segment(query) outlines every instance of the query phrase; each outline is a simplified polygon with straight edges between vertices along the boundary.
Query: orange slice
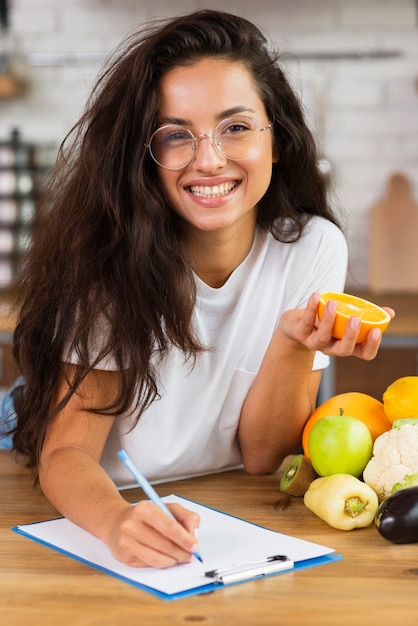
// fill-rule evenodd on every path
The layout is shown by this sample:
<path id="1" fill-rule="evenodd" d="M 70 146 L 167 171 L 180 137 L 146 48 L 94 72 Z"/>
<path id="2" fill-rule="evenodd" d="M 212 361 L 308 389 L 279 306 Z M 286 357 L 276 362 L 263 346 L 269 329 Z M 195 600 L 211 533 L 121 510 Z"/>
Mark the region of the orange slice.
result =
<path id="1" fill-rule="evenodd" d="M 361 318 L 361 323 L 357 343 L 361 343 L 365 341 L 369 331 L 374 328 L 379 328 L 383 334 L 391 320 L 391 316 L 383 309 L 375 304 L 359 297 L 344 293 L 327 292 L 321 294 L 318 306 L 318 316 L 321 321 L 326 303 L 330 300 L 334 300 L 338 303 L 335 321 L 333 328 L 333 337 L 340 338 L 343 336 L 347 323 L 351 317 L 356 316 Z"/>

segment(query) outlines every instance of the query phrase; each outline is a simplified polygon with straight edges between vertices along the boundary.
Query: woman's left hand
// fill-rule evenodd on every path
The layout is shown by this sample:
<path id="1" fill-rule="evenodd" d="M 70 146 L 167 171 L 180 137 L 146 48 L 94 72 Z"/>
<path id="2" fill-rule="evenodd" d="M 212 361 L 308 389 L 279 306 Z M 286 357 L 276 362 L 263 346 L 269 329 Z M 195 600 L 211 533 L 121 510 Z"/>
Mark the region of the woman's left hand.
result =
<path id="1" fill-rule="evenodd" d="M 321 321 L 317 316 L 318 305 L 320 293 L 313 293 L 305 309 L 295 309 L 287 311 L 283 314 L 280 323 L 282 331 L 290 338 L 312 351 L 319 350 L 329 356 L 356 356 L 365 360 L 372 360 L 376 355 L 381 342 L 382 334 L 380 330 L 376 328 L 370 331 L 365 342 L 361 343 L 356 343 L 360 327 L 360 318 L 356 316 L 350 318 L 342 339 L 337 339 L 332 336 L 332 330 L 335 320 L 337 305 L 336 301 L 329 301 L 326 306 Z M 391 308 L 383 307 L 393 318 L 395 313 Z"/>

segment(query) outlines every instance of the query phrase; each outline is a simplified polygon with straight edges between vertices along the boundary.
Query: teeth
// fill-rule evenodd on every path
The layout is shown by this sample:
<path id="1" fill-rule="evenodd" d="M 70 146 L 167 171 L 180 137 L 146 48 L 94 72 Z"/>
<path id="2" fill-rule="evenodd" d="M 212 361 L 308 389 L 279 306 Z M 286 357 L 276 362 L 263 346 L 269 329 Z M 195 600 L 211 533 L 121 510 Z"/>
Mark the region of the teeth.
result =
<path id="1" fill-rule="evenodd" d="M 197 196 L 208 197 L 217 197 L 228 193 L 237 186 L 237 182 L 231 182 L 218 185 L 210 186 L 191 186 L 190 190 L 193 194 Z"/>

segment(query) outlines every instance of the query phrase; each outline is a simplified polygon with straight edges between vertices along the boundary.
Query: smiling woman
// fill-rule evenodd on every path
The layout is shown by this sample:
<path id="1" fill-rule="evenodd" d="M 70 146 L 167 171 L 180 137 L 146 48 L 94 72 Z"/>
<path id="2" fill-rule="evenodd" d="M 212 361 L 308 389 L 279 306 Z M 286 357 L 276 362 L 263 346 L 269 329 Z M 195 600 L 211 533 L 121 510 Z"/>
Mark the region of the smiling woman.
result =
<path id="1" fill-rule="evenodd" d="M 341 340 L 331 338 L 335 314 L 327 310 L 319 323 L 317 317 L 319 291 L 342 291 L 347 263 L 347 245 L 328 202 L 314 140 L 303 116 L 302 109 L 264 35 L 252 22 L 225 12 L 204 10 L 146 26 L 123 43 L 100 75 L 80 121 L 63 142 L 55 170 L 40 202 L 40 217 L 22 276 L 22 305 L 14 343 L 15 354 L 25 380 L 25 391 L 13 433 L 14 448 L 27 456 L 47 497 L 62 514 L 101 538 L 117 558 L 132 565 L 166 567 L 191 560 L 196 544 L 197 515 L 180 506 L 172 509 L 175 521 L 148 502 L 129 506 L 117 489 L 133 483 L 117 452 L 123 447 L 149 481 L 158 481 L 212 473 L 242 465 L 250 473 L 272 472 L 299 446 L 303 426 L 314 407 L 322 370 L 329 362 L 328 355 L 375 357 L 381 338 L 369 335 L 364 343 L 356 345 L 357 329 L 349 324 Z"/>
<path id="2" fill-rule="evenodd" d="M 209 57 L 183 67 L 177 67 L 167 73 L 161 80 L 159 119 L 182 119 L 194 130 L 178 125 L 163 125 L 154 132 L 149 144 L 151 155 L 160 164 L 159 177 L 173 209 L 186 222 L 194 269 L 204 279 L 210 266 L 218 265 L 215 287 L 223 284 L 236 266 L 248 253 L 252 245 L 258 203 L 269 187 L 274 159 L 272 131 L 264 104 L 254 86 L 252 76 L 243 64 Z M 232 111 L 240 111 L 240 115 L 224 117 Z M 208 255 L 208 245 L 214 251 Z M 203 238 L 207 244 L 202 248 Z"/>

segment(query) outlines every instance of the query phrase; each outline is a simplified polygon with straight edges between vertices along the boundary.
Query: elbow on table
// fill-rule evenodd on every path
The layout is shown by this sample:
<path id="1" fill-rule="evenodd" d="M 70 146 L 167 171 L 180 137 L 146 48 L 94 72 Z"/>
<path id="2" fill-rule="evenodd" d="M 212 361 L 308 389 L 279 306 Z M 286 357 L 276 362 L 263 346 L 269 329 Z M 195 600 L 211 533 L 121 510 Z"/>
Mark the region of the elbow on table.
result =
<path id="1" fill-rule="evenodd" d="M 280 465 L 280 461 L 264 458 L 256 457 L 251 459 L 244 459 L 244 468 L 247 473 L 251 475 L 262 475 L 271 474 L 277 471 Z"/>

